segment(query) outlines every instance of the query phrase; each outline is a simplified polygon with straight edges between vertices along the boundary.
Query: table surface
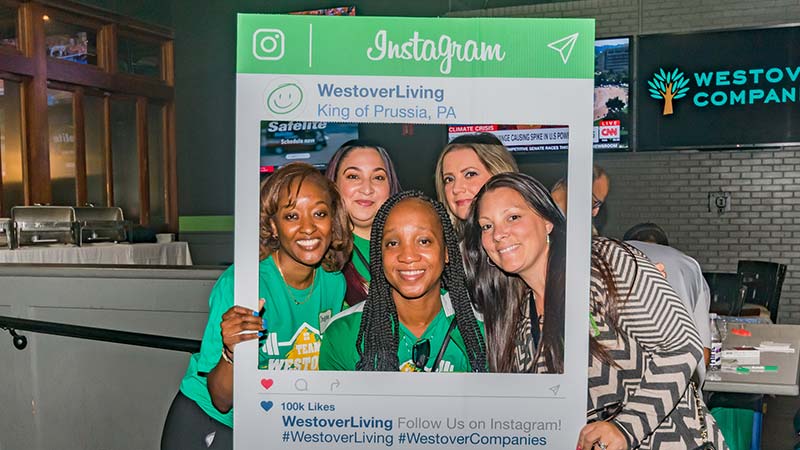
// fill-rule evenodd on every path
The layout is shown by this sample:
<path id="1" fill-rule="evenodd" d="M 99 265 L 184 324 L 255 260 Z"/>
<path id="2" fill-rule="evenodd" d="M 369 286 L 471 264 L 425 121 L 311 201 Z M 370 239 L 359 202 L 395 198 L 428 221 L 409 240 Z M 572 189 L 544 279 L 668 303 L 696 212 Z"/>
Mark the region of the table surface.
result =
<path id="1" fill-rule="evenodd" d="M 69 245 L 35 246 L 29 246 L 11 250 L 7 249 L 0 250 L 0 263 L 57 264 L 109 264 L 132 265 L 193 265 L 187 242 L 170 242 L 168 243 L 109 243 L 87 244 L 81 247 Z"/>
<path id="2" fill-rule="evenodd" d="M 727 323 L 727 332 L 723 345 L 723 349 L 729 349 L 738 346 L 749 346 L 758 347 L 762 341 L 772 341 L 778 343 L 790 343 L 795 353 L 760 352 L 760 365 L 766 366 L 771 365 L 778 366 L 778 372 L 764 372 L 743 374 L 718 371 L 712 373 L 719 376 L 720 380 L 712 380 L 706 379 L 703 390 L 710 391 L 797 396 L 799 391 L 798 386 L 798 364 L 800 360 L 800 325 L 786 325 L 735 323 Z M 735 328 L 743 328 L 751 332 L 752 336 L 747 337 L 736 335 L 730 332 Z"/>

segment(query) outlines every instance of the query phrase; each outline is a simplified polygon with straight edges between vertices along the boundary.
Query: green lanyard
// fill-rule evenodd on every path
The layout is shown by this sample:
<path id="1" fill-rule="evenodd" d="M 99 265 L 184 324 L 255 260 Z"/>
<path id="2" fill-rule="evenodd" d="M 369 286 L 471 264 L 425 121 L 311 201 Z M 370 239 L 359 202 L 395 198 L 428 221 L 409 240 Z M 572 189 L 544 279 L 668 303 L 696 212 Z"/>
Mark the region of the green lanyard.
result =
<path id="1" fill-rule="evenodd" d="M 594 337 L 598 337 L 600 335 L 600 331 L 591 313 L 590 312 L 589 317 L 591 326 L 593 334 Z"/>

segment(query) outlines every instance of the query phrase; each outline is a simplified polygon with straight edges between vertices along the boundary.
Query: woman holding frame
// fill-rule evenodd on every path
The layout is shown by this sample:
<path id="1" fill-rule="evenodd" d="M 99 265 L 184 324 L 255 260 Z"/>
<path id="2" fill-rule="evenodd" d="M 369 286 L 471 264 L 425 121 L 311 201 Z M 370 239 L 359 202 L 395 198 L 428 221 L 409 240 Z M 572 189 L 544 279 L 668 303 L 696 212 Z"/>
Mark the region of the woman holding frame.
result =
<path id="1" fill-rule="evenodd" d="M 718 429 L 689 384 L 689 379 L 702 355 L 699 337 L 684 306 L 658 270 L 639 252 L 613 240 L 596 238 L 592 241 L 589 330 L 590 350 L 588 394 L 589 423 L 580 431 L 578 449 L 620 450 L 633 448 L 648 449 L 692 449 L 711 442 L 719 449 L 726 448 Z M 493 176 L 479 191 L 465 226 L 465 255 L 467 278 L 476 305 L 486 321 L 489 366 L 491 370 L 501 372 L 562 373 L 564 349 L 565 220 L 546 189 L 538 181 L 524 174 L 507 173 Z"/>
<path id="2" fill-rule="evenodd" d="M 339 272 L 351 250 L 352 238 L 349 219 L 335 186 L 314 167 L 304 163 L 291 163 L 279 169 L 262 184 L 260 220 L 259 311 L 234 305 L 234 266 L 229 267 L 216 282 L 209 299 L 209 317 L 199 353 L 192 355 L 186 374 L 168 414 L 162 436 L 162 449 L 228 449 L 232 447 L 233 405 L 233 363 L 236 344 L 259 337 L 259 367 L 265 369 L 314 370 L 318 368 L 320 332 L 333 315 L 341 311 L 345 290 L 345 279 Z M 310 354 L 307 349 L 318 349 Z"/>

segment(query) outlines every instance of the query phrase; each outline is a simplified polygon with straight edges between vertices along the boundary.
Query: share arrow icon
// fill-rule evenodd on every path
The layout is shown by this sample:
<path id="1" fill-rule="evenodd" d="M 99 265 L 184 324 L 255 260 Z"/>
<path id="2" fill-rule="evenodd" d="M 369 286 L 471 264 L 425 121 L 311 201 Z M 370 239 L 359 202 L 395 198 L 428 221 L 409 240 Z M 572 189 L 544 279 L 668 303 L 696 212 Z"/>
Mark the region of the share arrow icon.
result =
<path id="1" fill-rule="evenodd" d="M 568 62 L 572 51 L 579 36 L 579 33 L 575 33 L 558 40 L 551 43 L 547 45 L 550 49 L 557 51 L 559 53 L 564 64 Z"/>
<path id="2" fill-rule="evenodd" d="M 553 392 L 554 396 L 557 395 L 560 388 L 560 385 L 556 385 L 548 389 L 551 390 Z"/>

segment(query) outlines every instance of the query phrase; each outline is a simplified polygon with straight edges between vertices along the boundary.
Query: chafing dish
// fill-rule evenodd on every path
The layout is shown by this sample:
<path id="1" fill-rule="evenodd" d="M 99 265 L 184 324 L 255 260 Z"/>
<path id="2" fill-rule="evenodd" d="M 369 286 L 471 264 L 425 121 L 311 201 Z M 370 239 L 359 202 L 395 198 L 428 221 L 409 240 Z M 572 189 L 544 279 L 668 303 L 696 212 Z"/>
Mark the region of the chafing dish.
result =
<path id="1" fill-rule="evenodd" d="M 0 246 L 11 248 L 11 244 L 12 240 L 10 236 L 11 236 L 11 218 L 0 218 Z"/>
<path id="2" fill-rule="evenodd" d="M 118 207 L 80 207 L 74 208 L 75 212 L 77 233 L 77 241 L 79 245 L 83 243 L 104 242 L 121 242 L 129 239 L 130 222 L 124 220 L 122 209 Z"/>
<path id="3" fill-rule="evenodd" d="M 13 228 L 13 246 L 16 247 L 41 244 L 52 244 L 56 243 L 69 244 L 75 244 L 74 224 L 75 220 L 75 212 L 72 207 L 64 206 L 18 206 L 12 208 L 11 212 Z"/>

